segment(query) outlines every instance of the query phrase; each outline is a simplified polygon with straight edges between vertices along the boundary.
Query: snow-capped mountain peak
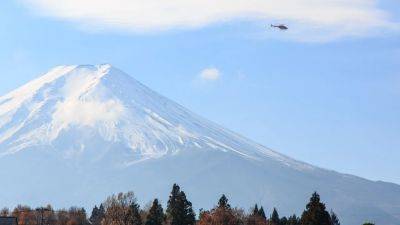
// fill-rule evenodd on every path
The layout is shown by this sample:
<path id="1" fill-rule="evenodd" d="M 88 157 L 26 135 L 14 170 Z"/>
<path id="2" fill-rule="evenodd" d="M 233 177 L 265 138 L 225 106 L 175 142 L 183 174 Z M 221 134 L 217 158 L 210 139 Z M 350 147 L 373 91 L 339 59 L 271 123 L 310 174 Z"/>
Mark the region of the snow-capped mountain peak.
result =
<path id="1" fill-rule="evenodd" d="M 0 98 L 0 174 L 2 181 L 0 188 L 0 199 L 2 204 L 26 203 L 36 206 L 50 203 L 63 207 L 73 205 L 93 206 L 112 193 L 133 190 L 140 196 L 143 203 L 157 196 L 165 202 L 172 183 L 179 183 L 184 187 L 197 207 L 210 207 L 223 192 L 232 198 L 232 204 L 247 207 L 259 202 L 267 208 L 277 207 L 285 215 L 302 212 L 304 205 L 313 191 L 318 191 L 326 202 L 328 207 L 336 211 L 344 224 L 357 225 L 368 219 L 375 221 L 380 224 L 399 225 L 400 189 L 398 185 L 370 181 L 356 177 L 322 169 L 290 158 L 269 149 L 200 117 L 174 102 L 156 93 L 121 71 L 108 64 L 95 66 L 62 66 L 54 68 L 44 75 Z"/>
<path id="2" fill-rule="evenodd" d="M 88 154 L 97 159 L 116 149 L 123 152 L 115 163 L 126 165 L 130 165 L 147 159 L 156 158 L 169 154 L 176 154 L 182 151 L 201 151 L 210 150 L 215 151 L 230 152 L 252 160 L 259 160 L 265 157 L 271 157 L 288 165 L 303 169 L 312 169 L 309 165 L 300 163 L 254 143 L 222 128 L 190 112 L 179 105 L 155 93 L 128 75 L 108 64 L 94 66 L 58 66 L 39 78 L 16 90 L 0 98 L 0 152 L 2 156 L 33 148 L 40 149 L 47 146 L 62 154 L 65 158 L 87 157 Z M 94 146 L 102 146 L 101 150 L 93 150 Z M 65 145 L 68 141 L 73 141 L 73 145 Z M 81 133 L 80 137 L 75 137 L 74 133 Z"/>

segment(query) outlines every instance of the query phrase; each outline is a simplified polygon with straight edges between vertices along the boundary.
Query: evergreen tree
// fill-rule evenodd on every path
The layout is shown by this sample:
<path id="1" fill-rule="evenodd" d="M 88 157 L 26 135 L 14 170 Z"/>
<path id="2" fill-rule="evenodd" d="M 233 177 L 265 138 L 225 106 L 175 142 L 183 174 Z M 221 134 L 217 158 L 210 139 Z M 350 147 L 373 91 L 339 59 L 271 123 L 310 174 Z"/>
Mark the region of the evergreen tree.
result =
<path id="1" fill-rule="evenodd" d="M 91 223 L 91 224 L 95 225 L 99 225 L 98 220 L 99 209 L 98 208 L 96 204 L 95 207 L 93 209 L 90 217 L 89 220 Z"/>
<path id="2" fill-rule="evenodd" d="M 169 197 L 169 199 L 166 212 L 167 212 L 168 219 L 169 219 L 172 225 L 182 225 L 184 222 L 184 213 L 182 209 L 183 208 L 179 198 L 180 194 L 180 187 L 176 184 L 174 184 L 171 193 Z"/>
<path id="3" fill-rule="evenodd" d="M 282 217 L 284 218 L 281 218 L 279 224 L 282 225 L 287 225 L 288 223 L 288 219 L 286 217 Z"/>
<path id="4" fill-rule="evenodd" d="M 228 204 L 228 200 L 226 196 L 222 195 L 218 202 L 218 205 L 213 208 L 212 210 L 208 211 L 201 211 L 200 219 L 197 225 L 244 225 L 244 216 L 234 209 Z M 247 225 L 258 225 L 256 219 L 261 218 L 257 216 L 250 216 L 247 221 Z"/>
<path id="5" fill-rule="evenodd" d="M 262 217 L 264 219 L 266 219 L 266 215 L 263 207 L 261 206 L 258 212 L 258 215 Z"/>
<path id="6" fill-rule="evenodd" d="M 300 219 L 295 215 L 293 215 L 289 217 L 288 220 L 287 225 L 300 225 Z"/>
<path id="7" fill-rule="evenodd" d="M 221 208 L 230 209 L 231 207 L 228 202 L 228 201 L 227 197 L 223 194 L 219 200 L 218 203 L 218 207 Z"/>
<path id="8" fill-rule="evenodd" d="M 105 213 L 106 213 L 106 209 L 105 211 L 103 204 L 100 204 L 99 210 L 98 213 L 99 211 L 99 216 L 103 218 Z"/>
<path id="9" fill-rule="evenodd" d="M 259 211 L 258 206 L 259 205 L 255 204 L 252 215 L 257 215 L 258 216 L 259 215 Z"/>
<path id="10" fill-rule="evenodd" d="M 89 220 L 92 225 L 101 225 L 101 223 L 105 215 L 105 211 L 102 203 L 99 208 L 98 208 L 96 204 L 95 207 L 93 209 L 90 217 Z"/>
<path id="11" fill-rule="evenodd" d="M 280 225 L 280 220 L 279 215 L 275 207 L 273 210 L 272 216 L 271 214 L 270 221 L 271 225 Z"/>
<path id="12" fill-rule="evenodd" d="M 165 219 L 164 213 L 161 204 L 159 204 L 158 199 L 155 199 L 149 211 L 149 213 L 147 216 L 145 225 L 162 225 Z"/>
<path id="13" fill-rule="evenodd" d="M 180 190 L 180 187 L 176 184 L 174 184 L 170 195 L 167 207 L 167 214 L 168 218 L 170 221 L 171 225 L 194 225 L 195 223 L 195 214 L 192 208 L 192 202 L 188 201 L 184 192 Z"/>
<path id="14" fill-rule="evenodd" d="M 332 225 L 340 225 L 340 222 L 336 214 L 331 210 L 331 219 Z"/>
<path id="15" fill-rule="evenodd" d="M 105 209 L 103 205 L 104 204 L 100 204 L 98 211 L 98 215 L 100 223 L 102 223 L 100 222 L 104 219 L 105 215 Z"/>
<path id="16" fill-rule="evenodd" d="M 310 202 L 307 204 L 306 209 L 303 213 L 301 219 L 301 225 L 331 225 L 331 218 L 329 214 L 326 210 L 326 208 L 324 204 L 320 202 L 320 197 L 315 191 L 310 199 Z"/>
<path id="17" fill-rule="evenodd" d="M 134 202 L 128 207 L 127 212 L 125 216 L 125 225 L 142 225 L 142 220 L 140 214 L 140 206 L 135 202 Z"/>

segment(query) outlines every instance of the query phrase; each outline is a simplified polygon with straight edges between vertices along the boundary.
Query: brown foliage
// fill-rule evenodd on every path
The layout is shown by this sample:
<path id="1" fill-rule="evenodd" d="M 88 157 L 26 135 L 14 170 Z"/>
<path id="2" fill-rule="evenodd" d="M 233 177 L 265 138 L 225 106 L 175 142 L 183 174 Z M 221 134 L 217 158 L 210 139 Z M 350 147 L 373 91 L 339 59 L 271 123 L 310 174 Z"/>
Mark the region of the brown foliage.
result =
<path id="1" fill-rule="evenodd" d="M 81 208 L 77 208 L 73 207 L 68 210 L 54 211 L 50 205 L 44 208 L 32 209 L 29 207 L 20 205 L 15 208 L 11 214 L 11 216 L 17 217 L 18 221 L 18 225 L 88 225 L 85 209 Z"/>
<path id="2" fill-rule="evenodd" d="M 106 202 L 104 204 L 105 210 L 105 217 L 103 221 L 102 220 L 102 225 L 130 225 L 132 222 L 129 217 L 129 215 L 131 212 L 131 205 L 136 204 L 136 198 L 133 192 L 129 192 L 127 193 L 120 193 L 117 195 L 113 195 L 107 198 Z"/>
<path id="3" fill-rule="evenodd" d="M 268 224 L 267 220 L 261 217 L 262 216 L 254 215 L 250 215 L 247 217 L 246 224 L 247 225 L 268 225 Z"/>
<path id="4" fill-rule="evenodd" d="M 209 211 L 205 211 L 201 212 L 199 220 L 198 225 L 243 225 L 244 223 L 244 214 L 242 210 L 233 209 L 229 208 L 217 207 Z"/>

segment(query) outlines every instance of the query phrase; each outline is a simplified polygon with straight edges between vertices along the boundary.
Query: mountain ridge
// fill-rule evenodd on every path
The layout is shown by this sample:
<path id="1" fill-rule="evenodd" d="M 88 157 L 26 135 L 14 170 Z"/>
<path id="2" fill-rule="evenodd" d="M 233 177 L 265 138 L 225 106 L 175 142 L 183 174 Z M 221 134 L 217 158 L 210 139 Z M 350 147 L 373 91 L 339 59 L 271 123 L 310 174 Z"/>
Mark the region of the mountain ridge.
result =
<path id="1" fill-rule="evenodd" d="M 90 76 L 67 82 L 61 87 L 61 91 L 65 96 L 55 104 L 59 104 L 69 98 L 75 98 L 82 99 L 88 96 L 93 89 L 100 85 L 103 80 L 115 78 L 112 76 L 118 76 L 133 82 L 135 87 L 142 92 L 150 92 L 144 94 L 150 95 L 157 100 L 161 100 L 165 104 L 169 104 L 176 108 L 174 111 L 182 111 L 188 113 L 181 105 L 166 99 L 151 90 L 126 74 L 108 64 L 104 64 L 96 66 L 86 65 L 59 66 L 51 70 L 43 76 L 0 98 L 0 103 L 5 103 L 5 99 L 13 100 L 20 104 L 14 104 L 14 107 L 18 108 L 25 102 L 35 97 L 36 92 L 43 88 L 48 84 L 56 82 L 60 79 L 68 79 L 68 76 L 75 77 L 79 77 L 79 72 L 76 76 L 73 71 L 85 70 L 83 71 L 94 69 L 94 73 Z M 102 113 L 108 115 L 112 120 L 115 113 L 122 117 L 125 109 L 128 103 L 115 101 L 116 102 L 106 102 L 107 108 L 118 108 L 111 112 L 106 110 Z M 149 118 L 166 126 L 170 126 L 172 124 L 154 112 L 151 107 L 147 107 L 143 109 L 149 116 Z M 260 149 L 264 150 L 264 153 L 280 158 L 286 158 L 295 161 L 295 160 L 259 145 Z M 206 122 L 208 126 L 213 126 L 213 129 L 222 130 L 215 124 L 190 112 L 190 117 L 192 117 L 202 122 Z M 93 114 L 89 114 L 87 118 L 83 118 L 79 121 L 72 121 L 72 123 L 77 122 L 82 122 L 83 125 L 92 125 L 96 121 L 91 121 L 91 117 L 97 117 Z M 59 106 L 60 109 L 52 113 L 52 119 L 65 116 L 63 112 L 69 110 Z M 74 102 L 66 104 L 66 107 L 77 107 L 84 108 L 85 106 L 79 102 L 74 104 Z M 233 132 L 223 129 L 227 133 L 241 139 L 245 138 Z M 92 108 L 86 110 L 91 111 L 102 110 L 100 106 L 92 105 Z M 224 148 L 236 151 L 229 146 L 225 146 L 221 143 L 212 143 Z M 176 136 L 178 141 L 182 144 L 184 136 Z M 237 150 L 237 153 L 247 157 L 252 157 Z M 72 89 L 78 86 L 78 91 L 74 90 L 72 91 L 64 89 Z M 1 107 L 5 104 L 0 104 L 0 112 L 4 111 Z M 85 101 L 84 104 L 91 104 L 91 101 Z M 49 137 L 51 142 L 56 137 Z M 94 95 L 102 95 L 103 93 L 97 93 Z M 38 105 L 39 109 L 44 103 Z M 12 111 L 11 106 L 7 111 Z M 31 112 L 36 113 L 34 108 Z M 247 143 L 252 141 L 246 139 Z M 66 123 L 64 121 L 57 123 Z M 257 145 L 254 142 L 250 144 Z M 182 129 L 181 132 L 186 133 Z M 88 97 L 93 99 L 93 96 Z M 52 136 L 57 136 L 58 133 Z M 6 134 L 6 137 L 11 136 Z M 181 127 L 174 127 L 178 129 Z M 207 136 L 206 138 L 212 139 Z"/>
<path id="2" fill-rule="evenodd" d="M 96 66 L 88 65 L 62 66 L 54 68 L 44 75 L 0 98 L 0 173 L 6 185 L 0 187 L 0 197 L 7 204 L 14 204 L 18 201 L 30 204 L 52 203 L 63 206 L 74 204 L 93 205 L 104 199 L 107 195 L 120 191 L 134 190 L 145 201 L 158 196 L 164 201 L 172 184 L 176 182 L 182 185 L 192 197 L 194 204 L 204 207 L 211 206 L 220 194 L 225 193 L 232 197 L 232 203 L 247 207 L 258 202 L 268 207 L 277 207 L 285 214 L 300 213 L 312 191 L 318 191 L 326 201 L 329 207 L 337 211 L 344 224 L 357 225 L 369 219 L 388 225 L 398 225 L 400 221 L 400 185 L 371 181 L 366 179 L 321 168 L 296 160 L 272 150 L 203 118 L 153 91 L 127 74 L 109 64 Z"/>

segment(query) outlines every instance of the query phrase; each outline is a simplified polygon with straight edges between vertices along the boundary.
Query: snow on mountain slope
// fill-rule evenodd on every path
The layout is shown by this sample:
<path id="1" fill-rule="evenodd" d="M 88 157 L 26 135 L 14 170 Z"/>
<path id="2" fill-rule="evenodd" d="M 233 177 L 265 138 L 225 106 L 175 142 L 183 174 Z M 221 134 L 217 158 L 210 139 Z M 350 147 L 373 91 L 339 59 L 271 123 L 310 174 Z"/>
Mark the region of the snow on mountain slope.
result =
<path id="1" fill-rule="evenodd" d="M 198 116 L 147 88 L 128 75 L 110 65 L 88 66 L 63 66 L 57 67 L 41 77 L 0 98 L 0 175 L 4 181 L 0 188 L 0 204 L 14 204 L 18 203 L 37 204 L 53 203 L 59 206 L 79 205 L 90 206 L 100 201 L 113 192 L 134 190 L 144 202 L 156 196 L 164 200 L 173 182 L 181 183 L 197 207 L 211 207 L 220 194 L 225 193 L 231 196 L 233 203 L 246 207 L 258 202 L 268 207 L 277 206 L 284 214 L 301 212 L 310 194 L 314 191 L 320 192 L 330 208 L 336 209 L 345 225 L 360 224 L 368 219 L 387 225 L 400 225 L 400 187 L 397 185 L 371 181 L 318 168 L 295 160 L 264 147 Z"/>
<path id="2" fill-rule="evenodd" d="M 189 112 L 177 104 L 155 93 L 119 70 L 107 65 L 98 66 L 63 66 L 55 68 L 40 78 L 0 98 L 0 152 L 1 156 L 18 152 L 32 146 L 51 145 L 64 152 L 65 156 L 79 156 L 85 149 L 85 143 L 92 140 L 79 140 L 80 145 L 73 148 L 61 146 L 54 146 L 55 142 L 73 127 L 92 130 L 104 140 L 115 143 L 120 143 L 126 147 L 129 155 L 121 163 L 128 165 L 147 159 L 160 157 L 169 154 L 175 154 L 188 149 L 230 151 L 247 158 L 255 160 L 264 157 L 270 157 L 299 169 L 313 169 L 309 165 L 298 162 L 249 141 L 237 135 L 223 129 Z"/>

